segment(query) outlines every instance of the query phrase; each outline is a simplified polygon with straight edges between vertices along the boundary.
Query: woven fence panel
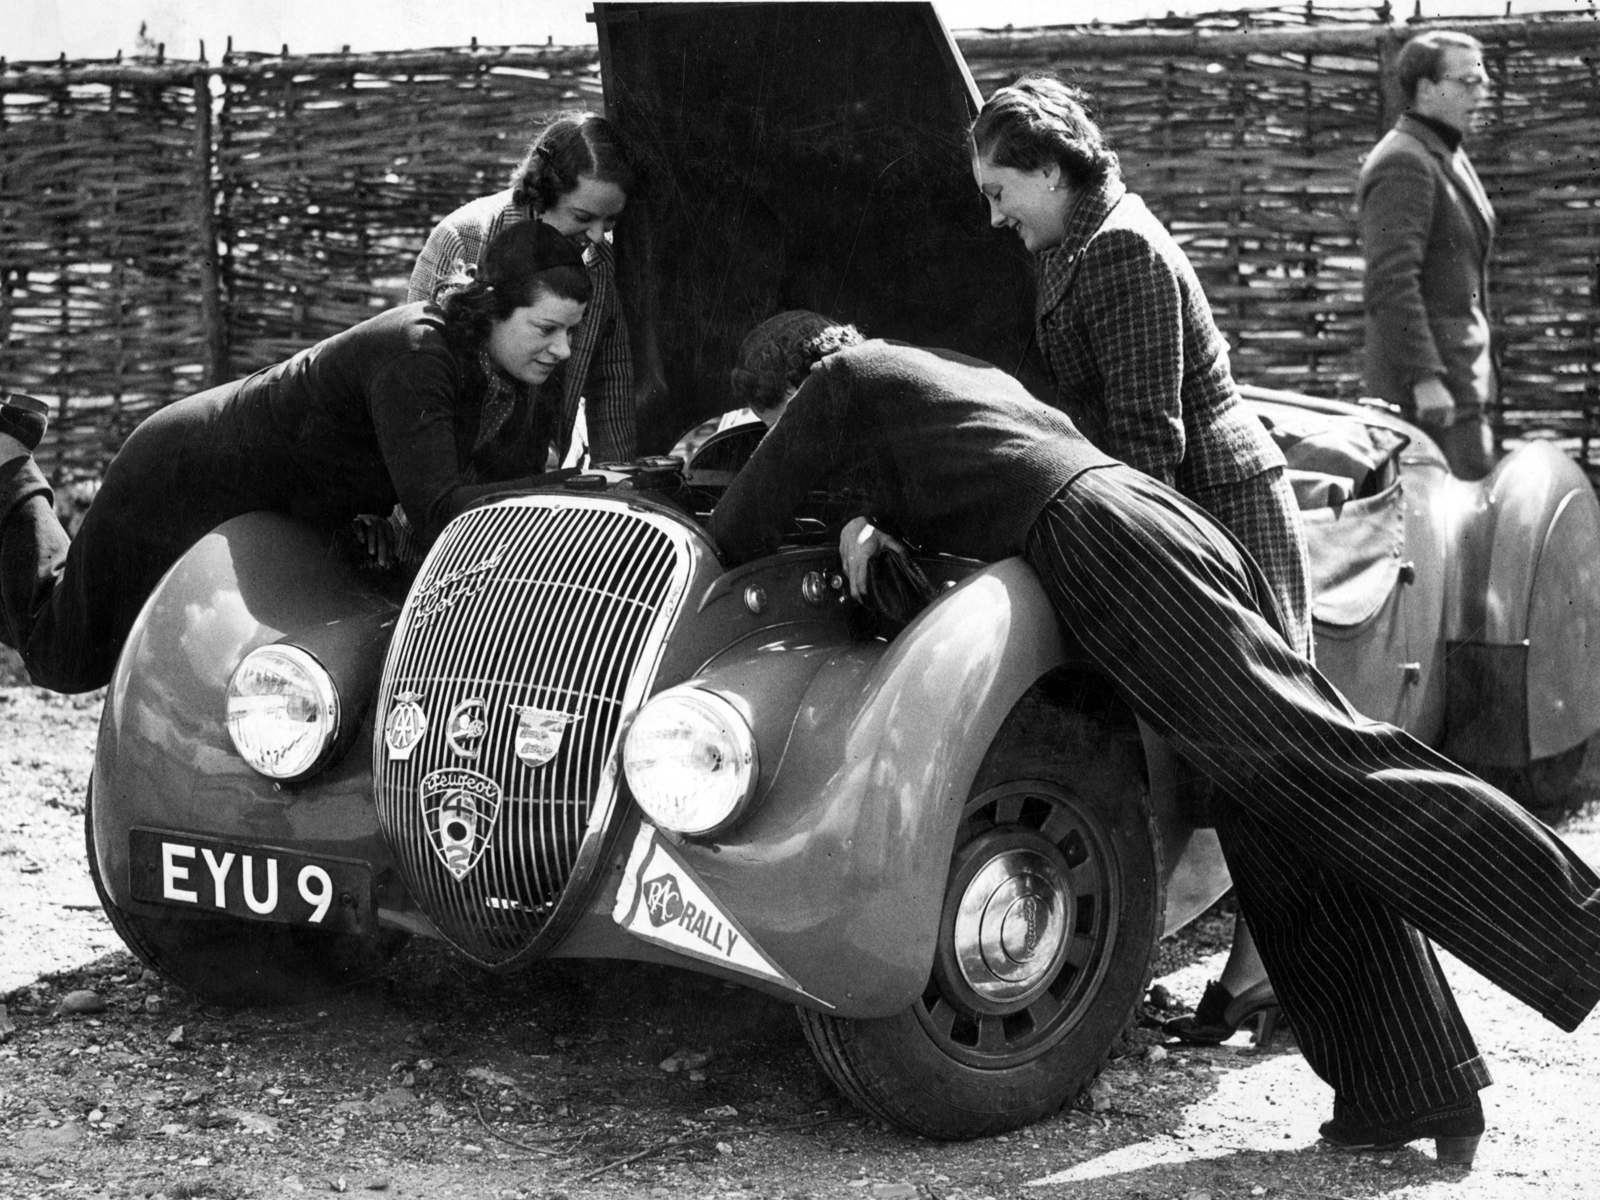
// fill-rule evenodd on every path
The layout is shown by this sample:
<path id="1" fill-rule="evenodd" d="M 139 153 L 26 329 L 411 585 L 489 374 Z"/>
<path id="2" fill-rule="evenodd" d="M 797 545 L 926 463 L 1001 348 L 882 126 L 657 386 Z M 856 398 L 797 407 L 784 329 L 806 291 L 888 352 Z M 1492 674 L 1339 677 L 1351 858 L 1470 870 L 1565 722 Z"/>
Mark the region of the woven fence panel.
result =
<path id="1" fill-rule="evenodd" d="M 0 384 L 49 396 L 61 407 L 42 458 L 57 464 L 100 464 L 141 415 L 179 395 L 278 360 L 397 301 L 428 229 L 463 201 L 501 188 L 525 144 L 557 109 L 601 105 L 593 48 L 467 48 L 365 56 L 231 56 L 222 64 L 74 64 L 0 69 Z M 965 35 L 958 41 L 984 95 L 1028 69 L 1051 68 L 1089 89 L 1129 181 L 1187 249 L 1205 285 L 1243 380 L 1349 398 L 1361 394 L 1361 256 L 1354 229 L 1353 186 L 1358 165 L 1396 111 L 1382 65 L 1412 28 L 1374 20 L 1386 11 L 1295 6 L 1122 26 Z M 1493 87 L 1470 148 L 1503 222 L 1493 269 L 1494 313 L 1504 384 L 1502 436 L 1561 436 L 1577 455 L 1600 457 L 1600 21 L 1566 12 L 1549 18 L 1450 21 L 1484 40 Z M 204 72 L 215 104 L 195 113 L 195 72 Z M 209 165 L 194 162 L 198 141 L 212 147 Z"/>
<path id="2" fill-rule="evenodd" d="M 1497 85 L 1473 152 L 1501 222 L 1491 282 L 1502 368 L 1502 417 L 1508 433 L 1543 431 L 1579 438 L 1582 457 L 1593 465 L 1600 457 L 1600 285 L 1600 25 L 1592 21 L 1576 26 L 1570 46 L 1537 50 L 1516 39 L 1489 47 L 1485 62 Z"/>
<path id="3" fill-rule="evenodd" d="M 193 389 L 202 375 L 199 256 L 196 235 L 193 88 L 168 82 L 68 83 L 47 89 L 0 91 L 0 385 L 53 398 L 59 407 L 53 434 L 41 457 L 48 465 L 66 458 L 94 466 L 109 456 L 138 418 Z"/>
<path id="4" fill-rule="evenodd" d="M 386 69 L 380 59 L 355 70 L 334 58 L 280 68 L 267 59 L 248 72 L 225 70 L 226 94 L 218 123 L 219 225 L 228 243 L 223 272 L 229 315 L 228 366 L 235 375 L 275 362 L 402 299 L 412 266 L 430 229 L 454 208 L 476 196 L 501 190 L 526 146 L 554 113 L 564 108 L 600 106 L 599 83 L 587 51 L 564 52 L 580 65 L 554 69 L 493 64 L 469 52 Z"/>

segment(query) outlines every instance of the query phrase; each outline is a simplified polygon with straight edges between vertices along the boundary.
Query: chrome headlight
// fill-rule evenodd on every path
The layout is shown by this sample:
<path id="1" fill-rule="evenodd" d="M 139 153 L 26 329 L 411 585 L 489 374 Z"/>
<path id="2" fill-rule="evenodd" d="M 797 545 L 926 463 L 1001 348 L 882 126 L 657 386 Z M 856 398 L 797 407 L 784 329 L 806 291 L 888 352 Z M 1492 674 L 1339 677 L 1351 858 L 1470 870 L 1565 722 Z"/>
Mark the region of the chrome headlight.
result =
<path id="1" fill-rule="evenodd" d="M 736 820 L 753 795 L 759 772 L 753 735 L 745 718 L 728 700 L 713 692 L 688 685 L 667 690 L 644 705 L 632 722 L 623 745 L 623 768 L 635 801 L 655 824 L 676 832 L 695 835 L 714 833 Z"/>
<path id="2" fill-rule="evenodd" d="M 235 670 L 227 688 L 227 727 L 237 751 L 254 770 L 277 780 L 295 779 L 313 769 L 336 738 L 339 726 L 339 699 L 336 685 L 321 664 L 305 650 L 289 645 L 265 645 L 249 653 Z"/>

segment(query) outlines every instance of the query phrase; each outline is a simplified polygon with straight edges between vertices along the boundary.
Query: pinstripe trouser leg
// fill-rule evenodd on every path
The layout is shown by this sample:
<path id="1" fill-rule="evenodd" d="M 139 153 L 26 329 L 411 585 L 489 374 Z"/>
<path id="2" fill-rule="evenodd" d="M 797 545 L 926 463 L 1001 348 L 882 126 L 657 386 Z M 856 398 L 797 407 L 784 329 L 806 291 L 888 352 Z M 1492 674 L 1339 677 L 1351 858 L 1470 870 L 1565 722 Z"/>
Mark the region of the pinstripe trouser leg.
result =
<path id="1" fill-rule="evenodd" d="M 1488 1079 L 1422 934 L 1432 939 L 1563 1028 L 1574 1028 L 1600 998 L 1600 878 L 1521 807 L 1396 728 L 1362 719 L 1309 663 L 1291 651 L 1269 619 L 1268 586 L 1255 564 L 1194 504 L 1129 468 L 1115 467 L 1085 472 L 1048 504 L 1028 536 L 1026 551 L 1065 625 L 1146 720 L 1225 793 L 1218 829 L 1246 914 L 1260 942 L 1264 961 L 1313 1067 L 1355 1111 L 1385 1119 L 1463 1095 Z"/>

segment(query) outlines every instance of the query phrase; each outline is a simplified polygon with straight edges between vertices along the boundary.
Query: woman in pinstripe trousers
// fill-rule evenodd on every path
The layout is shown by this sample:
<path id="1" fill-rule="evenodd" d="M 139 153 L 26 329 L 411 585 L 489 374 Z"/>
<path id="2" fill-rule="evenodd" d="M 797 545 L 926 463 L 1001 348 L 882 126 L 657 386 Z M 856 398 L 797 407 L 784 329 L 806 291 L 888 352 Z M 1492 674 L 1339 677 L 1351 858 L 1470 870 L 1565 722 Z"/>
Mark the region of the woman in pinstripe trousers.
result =
<path id="1" fill-rule="evenodd" d="M 1035 568 L 1064 625 L 1140 715 L 1220 786 L 1218 831 L 1243 906 L 1309 1065 L 1335 1089 L 1334 1118 L 1322 1125 L 1323 1138 L 1346 1149 L 1388 1148 L 1431 1136 L 1443 1161 L 1469 1165 L 1484 1123 L 1476 1094 L 1490 1079 L 1426 939 L 1430 938 L 1567 1031 L 1575 1028 L 1600 998 L 1600 877 L 1518 805 L 1398 729 L 1362 718 L 1287 640 L 1271 587 L 1235 539 L 1181 494 L 1095 450 L 1063 414 L 1036 401 L 999 369 L 948 353 L 871 341 L 814 314 L 786 313 L 765 323 L 742 346 L 734 389 L 773 428 L 715 510 L 712 529 L 728 562 L 743 561 L 774 545 L 810 489 L 846 477 L 868 497 L 841 533 L 841 552 L 854 594 L 861 595 L 871 555 L 901 542 L 991 561 L 1019 553 Z"/>

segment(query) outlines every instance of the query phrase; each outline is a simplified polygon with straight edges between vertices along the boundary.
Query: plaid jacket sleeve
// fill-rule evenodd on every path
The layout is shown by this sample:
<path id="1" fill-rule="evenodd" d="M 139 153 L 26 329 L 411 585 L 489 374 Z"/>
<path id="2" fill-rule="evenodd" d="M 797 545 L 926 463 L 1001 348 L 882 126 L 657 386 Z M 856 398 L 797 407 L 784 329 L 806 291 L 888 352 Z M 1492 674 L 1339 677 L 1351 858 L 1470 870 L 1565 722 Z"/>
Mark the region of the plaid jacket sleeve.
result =
<path id="1" fill-rule="evenodd" d="M 1181 283 L 1171 265 L 1148 240 L 1131 230 L 1113 229 L 1089 242 L 1077 285 L 1081 295 L 1075 307 L 1082 316 L 1090 356 L 1103 377 L 1104 451 L 1172 486 L 1186 450 L 1182 397 L 1184 372 L 1183 303 Z"/>
<path id="2" fill-rule="evenodd" d="M 592 302 L 597 311 L 596 342 L 586 381 L 587 419 L 592 461 L 598 462 L 629 462 L 636 456 L 636 428 L 632 360 L 628 328 L 617 289 L 613 249 L 608 245 L 597 246 L 596 270 L 591 274 L 597 284 Z"/>
<path id="3" fill-rule="evenodd" d="M 431 300 L 435 290 L 443 280 L 451 276 L 467 258 L 467 249 L 463 240 L 453 225 L 446 220 L 434 228 L 418 258 L 409 281 L 406 299 L 408 303 Z"/>

